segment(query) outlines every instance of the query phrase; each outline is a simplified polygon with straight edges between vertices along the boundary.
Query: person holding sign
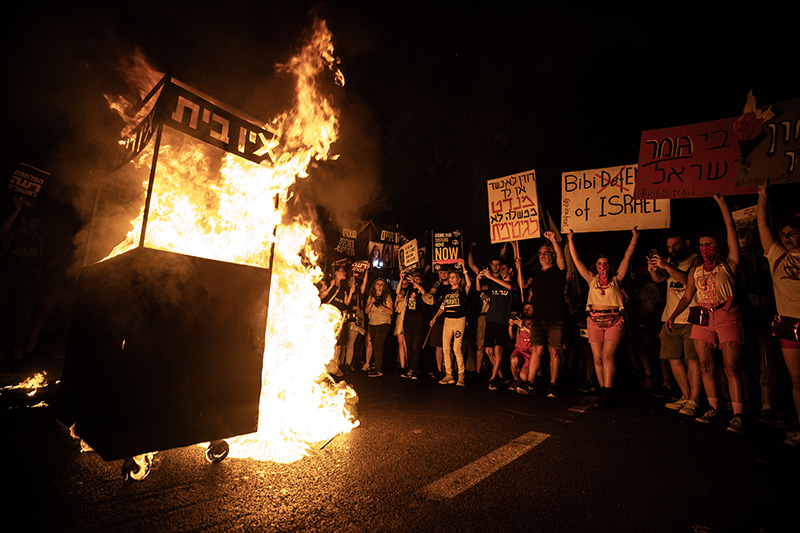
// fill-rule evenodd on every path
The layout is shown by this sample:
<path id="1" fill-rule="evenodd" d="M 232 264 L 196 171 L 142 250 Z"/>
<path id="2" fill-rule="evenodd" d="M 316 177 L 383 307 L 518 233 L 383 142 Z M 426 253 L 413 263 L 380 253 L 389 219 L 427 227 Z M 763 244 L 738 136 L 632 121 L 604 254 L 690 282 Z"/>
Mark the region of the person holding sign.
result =
<path id="1" fill-rule="evenodd" d="M 450 291 L 445 296 L 443 302 L 430 322 L 432 328 L 440 314 L 444 314 L 444 321 L 442 334 L 443 354 L 443 361 L 446 375 L 438 382 L 445 385 L 455 383 L 459 386 L 465 386 L 466 369 L 462 349 L 462 343 L 464 331 L 466 325 L 467 305 L 467 298 L 472 284 L 466 272 L 463 259 L 459 259 L 458 263 L 461 267 L 461 272 L 451 271 L 449 275 Z M 453 377 L 452 360 L 453 351 L 456 359 L 458 372 L 458 379 L 457 384 Z"/>
<path id="2" fill-rule="evenodd" d="M 758 188 L 757 221 L 760 239 L 769 264 L 772 277 L 778 314 L 773 321 L 773 335 L 778 337 L 786 365 L 791 377 L 793 402 L 800 422 L 800 340 L 797 333 L 800 328 L 800 215 L 796 214 L 780 225 L 780 240 L 776 240 L 771 232 L 767 214 L 768 204 L 766 184 Z M 794 446 L 800 446 L 800 431 L 787 432 L 785 443 Z"/>
<path id="3" fill-rule="evenodd" d="M 606 405 L 610 403 L 616 371 L 615 355 L 624 332 L 624 320 L 620 314 L 624 306 L 621 288 L 621 281 L 625 276 L 639 236 L 638 228 L 634 226 L 630 243 L 615 273 L 609 254 L 597 254 L 590 270 L 580 260 L 574 242 L 574 231 L 570 230 L 568 237 L 569 249 L 577 269 L 589 286 L 586 310 L 590 313 L 587 322 L 588 338 L 593 356 L 596 374 L 602 391 L 599 405 Z"/>
<path id="4" fill-rule="evenodd" d="M 378 377 L 382 376 L 383 355 L 385 342 L 391 330 L 391 323 L 394 307 L 388 284 L 384 279 L 378 278 L 372 284 L 366 304 L 365 311 L 369 317 L 369 329 L 375 366 L 369 373 L 368 377 Z"/>
<path id="5" fill-rule="evenodd" d="M 675 322 L 697 294 L 697 306 L 690 308 L 689 322 L 693 324 L 691 337 L 694 341 L 700 367 L 702 381 L 710 408 L 697 421 L 707 423 L 717 420 L 722 416 L 719 406 L 713 352 L 716 346 L 721 350 L 733 412 L 727 430 L 739 434 L 743 431 L 744 391 L 741 369 L 742 347 L 744 343 L 744 333 L 740 311 L 734 301 L 735 275 L 740 259 L 738 236 L 730 210 L 718 192 L 713 197 L 719 207 L 726 226 L 727 251 L 725 242 L 713 232 L 706 232 L 699 237 L 699 247 L 703 263 L 690 269 L 685 293 L 665 324 L 668 331 L 672 331 Z"/>

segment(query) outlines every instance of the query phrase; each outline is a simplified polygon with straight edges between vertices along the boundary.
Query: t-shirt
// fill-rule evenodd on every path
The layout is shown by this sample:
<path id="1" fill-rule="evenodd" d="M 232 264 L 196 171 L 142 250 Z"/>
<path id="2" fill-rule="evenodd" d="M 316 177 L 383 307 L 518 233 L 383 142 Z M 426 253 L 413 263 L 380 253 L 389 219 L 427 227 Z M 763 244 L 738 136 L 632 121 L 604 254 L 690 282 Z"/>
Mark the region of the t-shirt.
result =
<path id="1" fill-rule="evenodd" d="M 331 305 L 335 307 L 340 311 L 344 313 L 347 309 L 347 306 L 345 304 L 345 297 L 347 289 L 341 286 L 334 286 L 326 296 L 323 303 Z"/>
<path id="2" fill-rule="evenodd" d="M 406 301 L 406 307 L 405 312 L 406 316 L 415 315 L 422 315 L 425 311 L 425 305 L 422 299 L 422 295 L 416 288 L 412 288 L 407 292 Z"/>
<path id="3" fill-rule="evenodd" d="M 379 305 L 374 301 L 369 313 L 369 322 L 371 326 L 375 326 L 383 324 L 391 324 L 391 316 L 384 305 Z M 385 297 L 387 302 L 392 300 L 391 295 L 387 294 Z"/>
<path id="4" fill-rule="evenodd" d="M 697 290 L 695 298 L 699 305 L 710 308 L 715 307 L 725 302 L 734 295 L 735 282 L 731 272 L 726 263 L 720 262 L 709 272 L 705 271 L 704 266 L 700 265 L 695 268 L 694 275 L 695 285 Z"/>
<path id="5" fill-rule="evenodd" d="M 490 323 L 507 325 L 510 315 L 513 299 L 512 290 L 506 288 L 492 280 L 486 280 L 490 297 L 489 308 L 486 315 L 486 321 Z"/>
<path id="6" fill-rule="evenodd" d="M 766 254 L 772 275 L 777 311 L 779 315 L 800 318 L 800 256 L 788 252 L 779 242 L 775 241 Z"/>
<path id="7" fill-rule="evenodd" d="M 623 302 L 621 289 L 616 277 L 612 277 L 609 281 L 607 286 L 601 286 L 599 282 L 599 278 L 596 274 L 589 284 L 586 311 L 590 310 L 592 306 L 600 306 L 617 307 L 621 311 L 623 308 Z"/>
<path id="8" fill-rule="evenodd" d="M 554 265 L 546 270 L 534 270 L 531 274 L 533 297 L 533 312 L 532 317 L 534 321 L 541 322 L 561 320 L 565 314 L 565 299 L 564 294 L 566 279 L 566 272 Z"/>
<path id="9" fill-rule="evenodd" d="M 666 304 L 662 314 L 662 321 L 667 321 L 683 296 L 686 289 L 686 285 L 670 276 L 667 279 Z M 692 253 L 689 257 L 677 263 L 676 268 L 685 272 L 689 271 L 697 255 Z M 674 323 L 681 324 L 688 324 L 689 305 L 676 319 Z"/>
<path id="10" fill-rule="evenodd" d="M 447 318 L 461 318 L 466 316 L 467 312 L 467 292 L 463 289 L 451 288 L 450 292 L 445 295 L 443 303 L 444 309 L 444 316 Z"/>

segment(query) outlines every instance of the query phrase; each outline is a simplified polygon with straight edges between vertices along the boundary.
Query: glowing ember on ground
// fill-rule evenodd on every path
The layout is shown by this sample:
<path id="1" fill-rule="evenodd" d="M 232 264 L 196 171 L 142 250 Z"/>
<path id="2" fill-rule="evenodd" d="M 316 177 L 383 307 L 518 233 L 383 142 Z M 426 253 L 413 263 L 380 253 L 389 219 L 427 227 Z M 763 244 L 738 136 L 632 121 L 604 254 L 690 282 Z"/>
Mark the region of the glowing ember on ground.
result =
<path id="1" fill-rule="evenodd" d="M 286 221 L 285 204 L 295 179 L 308 177 L 307 168 L 312 161 L 329 159 L 330 146 L 337 138 L 338 118 L 331 104 L 317 89 L 319 74 L 331 69 L 342 86 L 344 78 L 335 67 L 331 35 L 323 21 L 315 21 L 311 37 L 300 53 L 282 67 L 296 78 L 296 102 L 294 108 L 275 118 L 266 128 L 277 134 L 272 160 L 259 165 L 230 154 L 213 155 L 215 148 L 200 142 L 182 140 L 174 145 L 165 131 L 160 150 L 157 174 L 164 178 L 155 180 L 144 246 L 212 259 L 268 267 L 271 244 L 275 243 L 269 311 L 264 357 L 258 433 L 230 439 L 230 456 L 287 462 L 298 460 L 306 454 L 311 444 L 325 441 L 358 425 L 350 410 L 356 402 L 355 392 L 344 383 L 334 384 L 324 369 L 333 356 L 336 330 L 341 324 L 341 314 L 330 306 L 321 306 L 314 282 L 322 276 L 312 248 L 314 237 L 309 220 Z M 143 213 L 133 223 L 127 238 L 114 249 L 109 258 L 139 245 Z M 138 59 L 137 64 L 140 96 L 147 93 L 159 76 Z M 113 107 L 124 112 L 125 106 L 115 98 Z M 140 155 L 138 161 L 149 159 Z"/>
<path id="2" fill-rule="evenodd" d="M 27 394 L 30 398 L 37 393 L 38 389 L 46 387 L 49 384 L 45 381 L 46 371 L 37 373 L 16 385 L 3 387 L 3 390 L 24 389 L 32 389 Z"/>

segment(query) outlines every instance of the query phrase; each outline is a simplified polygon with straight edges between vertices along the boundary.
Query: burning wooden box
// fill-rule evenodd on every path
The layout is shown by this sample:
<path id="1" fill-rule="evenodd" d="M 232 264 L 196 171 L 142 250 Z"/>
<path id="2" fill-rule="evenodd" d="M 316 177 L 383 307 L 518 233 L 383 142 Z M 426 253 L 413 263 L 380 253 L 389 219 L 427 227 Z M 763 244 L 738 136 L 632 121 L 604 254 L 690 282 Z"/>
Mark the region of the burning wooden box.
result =
<path id="1" fill-rule="evenodd" d="M 258 176 L 259 163 L 274 144 L 274 135 L 227 108 L 165 76 L 144 100 L 137 124 L 127 132 L 121 164 L 105 183 L 96 203 L 84 268 L 80 277 L 75 311 L 61 385 L 62 397 L 60 417 L 106 460 L 111 460 L 254 432 L 257 428 L 272 256 L 271 239 L 254 237 L 248 214 L 275 208 L 268 187 L 261 192 L 236 188 Z M 244 236 L 237 226 L 248 227 Z"/>

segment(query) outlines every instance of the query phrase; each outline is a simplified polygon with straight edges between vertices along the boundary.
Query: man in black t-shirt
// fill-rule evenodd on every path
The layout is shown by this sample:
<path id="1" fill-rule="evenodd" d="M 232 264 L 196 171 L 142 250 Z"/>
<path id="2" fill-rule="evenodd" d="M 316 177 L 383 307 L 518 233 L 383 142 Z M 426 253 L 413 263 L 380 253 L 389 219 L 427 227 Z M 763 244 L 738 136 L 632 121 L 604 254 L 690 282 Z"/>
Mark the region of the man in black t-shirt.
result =
<path id="1" fill-rule="evenodd" d="M 565 314 L 565 301 L 566 265 L 563 249 L 557 241 L 553 232 L 549 231 L 543 235 L 549 241 L 538 248 L 538 256 L 541 268 L 532 272 L 531 283 L 533 310 L 532 318 L 533 322 L 530 335 L 532 350 L 527 377 L 529 393 L 538 393 L 534 381 L 539 370 L 545 345 L 547 345 L 550 355 L 550 383 L 548 389 L 548 397 L 554 397 L 558 395 L 557 382 L 561 361 L 561 354 L 563 342 L 563 318 Z"/>

